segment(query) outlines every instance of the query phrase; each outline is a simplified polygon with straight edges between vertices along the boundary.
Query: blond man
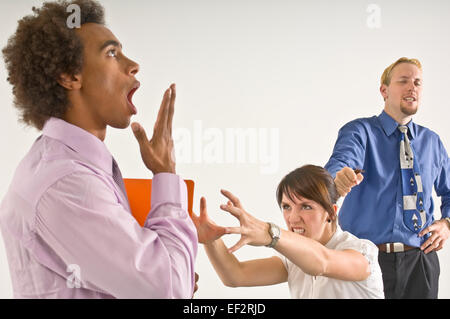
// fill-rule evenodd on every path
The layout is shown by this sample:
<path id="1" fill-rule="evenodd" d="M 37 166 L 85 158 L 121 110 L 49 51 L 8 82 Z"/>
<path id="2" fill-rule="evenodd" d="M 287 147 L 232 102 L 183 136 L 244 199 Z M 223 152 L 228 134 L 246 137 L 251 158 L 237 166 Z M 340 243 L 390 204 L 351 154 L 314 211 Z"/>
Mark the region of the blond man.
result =
<path id="1" fill-rule="evenodd" d="M 361 238 L 369 239 L 379 247 L 379 261 L 383 275 L 385 298 L 437 298 L 440 267 L 436 251 L 442 249 L 450 234 L 450 163 L 448 155 L 442 142 L 436 133 L 413 122 L 412 117 L 418 111 L 422 94 L 422 65 L 417 59 L 400 58 L 384 70 L 381 79 L 380 92 L 384 100 L 384 108 L 380 115 L 351 121 L 341 128 L 331 157 L 325 167 L 333 176 L 340 195 L 345 197 L 340 213 L 341 228 Z M 433 187 L 442 200 L 440 221 L 434 219 Z"/>

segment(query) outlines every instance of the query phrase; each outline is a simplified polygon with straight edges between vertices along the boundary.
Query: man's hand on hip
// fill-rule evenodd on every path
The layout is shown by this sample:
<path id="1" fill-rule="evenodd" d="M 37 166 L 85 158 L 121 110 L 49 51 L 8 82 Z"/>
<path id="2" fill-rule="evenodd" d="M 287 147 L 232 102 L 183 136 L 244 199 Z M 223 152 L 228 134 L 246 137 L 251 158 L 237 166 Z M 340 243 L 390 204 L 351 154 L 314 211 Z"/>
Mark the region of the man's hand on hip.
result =
<path id="1" fill-rule="evenodd" d="M 422 250 L 427 254 L 432 251 L 437 251 L 443 248 L 443 246 L 446 241 L 450 236 L 450 229 L 447 220 L 443 219 L 441 220 L 437 220 L 431 225 L 423 230 L 419 233 L 419 237 L 421 237 L 428 233 L 431 233 L 431 235 L 424 243 L 420 248 Z"/>

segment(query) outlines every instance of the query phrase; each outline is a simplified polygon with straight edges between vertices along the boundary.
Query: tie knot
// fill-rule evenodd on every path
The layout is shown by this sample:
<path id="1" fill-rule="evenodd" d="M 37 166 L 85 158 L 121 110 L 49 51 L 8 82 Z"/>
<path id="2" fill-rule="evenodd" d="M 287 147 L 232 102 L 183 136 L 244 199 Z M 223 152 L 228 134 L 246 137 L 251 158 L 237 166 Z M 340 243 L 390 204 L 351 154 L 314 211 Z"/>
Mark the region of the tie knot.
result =
<path id="1" fill-rule="evenodd" d="M 406 134 L 408 130 L 408 127 L 403 125 L 399 125 L 401 126 L 398 126 L 398 129 L 402 132 L 400 133 Z"/>

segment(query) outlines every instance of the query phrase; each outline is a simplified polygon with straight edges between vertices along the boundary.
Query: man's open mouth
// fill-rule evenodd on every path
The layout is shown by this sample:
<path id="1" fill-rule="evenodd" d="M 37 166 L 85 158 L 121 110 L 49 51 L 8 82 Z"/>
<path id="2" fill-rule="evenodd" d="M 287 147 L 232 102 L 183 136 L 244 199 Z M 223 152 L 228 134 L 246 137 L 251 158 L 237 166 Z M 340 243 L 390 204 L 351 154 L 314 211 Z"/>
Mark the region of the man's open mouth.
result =
<path id="1" fill-rule="evenodd" d="M 138 81 L 136 81 L 133 85 L 130 91 L 128 92 L 127 97 L 128 104 L 130 107 L 132 114 L 137 114 L 137 110 L 132 101 L 133 96 L 134 94 L 140 86 L 140 82 Z"/>

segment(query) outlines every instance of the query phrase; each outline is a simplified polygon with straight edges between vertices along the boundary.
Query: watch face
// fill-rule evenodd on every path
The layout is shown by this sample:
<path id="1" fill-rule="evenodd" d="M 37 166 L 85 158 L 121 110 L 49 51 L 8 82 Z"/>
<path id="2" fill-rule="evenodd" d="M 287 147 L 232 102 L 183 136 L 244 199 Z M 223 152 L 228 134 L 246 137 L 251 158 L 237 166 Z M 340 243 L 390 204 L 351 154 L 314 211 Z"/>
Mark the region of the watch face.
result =
<path id="1" fill-rule="evenodd" d="M 273 237 L 280 237 L 280 230 L 278 226 L 274 224 L 272 224 L 272 231 Z"/>
<path id="2" fill-rule="evenodd" d="M 280 229 L 276 224 L 269 222 L 268 224 L 270 225 L 269 229 L 269 233 L 272 238 L 272 242 L 266 246 L 273 248 L 276 244 L 280 237 Z"/>

